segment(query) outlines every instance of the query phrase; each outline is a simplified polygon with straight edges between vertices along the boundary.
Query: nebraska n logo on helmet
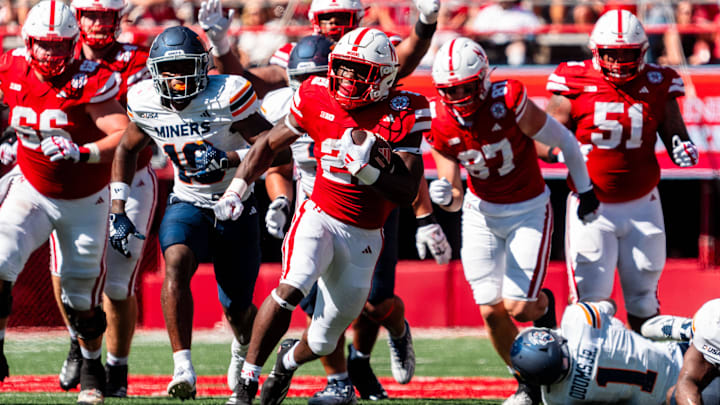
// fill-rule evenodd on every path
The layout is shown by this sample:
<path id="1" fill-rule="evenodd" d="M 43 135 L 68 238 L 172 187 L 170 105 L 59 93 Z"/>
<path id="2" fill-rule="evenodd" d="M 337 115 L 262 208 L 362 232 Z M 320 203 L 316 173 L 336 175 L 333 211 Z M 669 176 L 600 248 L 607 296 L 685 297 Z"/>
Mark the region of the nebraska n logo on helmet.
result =
<path id="1" fill-rule="evenodd" d="M 434 84 L 444 104 L 461 117 L 466 118 L 475 113 L 485 98 L 490 88 L 490 73 L 488 59 L 484 50 L 480 45 L 468 38 L 459 37 L 443 45 L 436 54 L 432 70 L 432 76 Z M 472 86 L 472 91 L 467 92 L 462 96 L 456 97 L 454 93 L 459 91 L 465 85 Z"/>
<path id="2" fill-rule="evenodd" d="M 92 48 L 102 48 L 113 43 L 120 30 L 120 22 L 121 14 L 125 7 L 125 0 L 73 0 L 71 4 L 71 8 L 75 13 L 77 21 L 80 25 L 82 41 Z M 90 29 L 84 29 L 82 19 L 84 15 L 93 22 L 89 25 Z"/>
<path id="3" fill-rule="evenodd" d="M 618 84 L 622 84 L 634 79 L 643 68 L 645 55 L 649 45 L 647 36 L 642 25 L 635 15 L 626 10 L 611 10 L 600 17 L 596 23 L 590 37 L 589 46 L 593 55 L 593 64 L 596 69 L 601 69 L 607 80 Z"/>
<path id="4" fill-rule="evenodd" d="M 162 98 L 174 101 L 187 101 L 205 89 L 208 82 L 207 74 L 209 61 L 208 52 L 196 33 L 186 27 L 180 26 L 174 26 L 167 29 L 157 36 L 151 47 L 147 61 L 147 65 L 152 77 L 155 89 Z"/>
<path id="5" fill-rule="evenodd" d="M 45 0 L 35 5 L 28 14 L 21 32 L 26 48 L 26 57 L 32 68 L 44 77 L 57 76 L 63 72 L 72 59 L 73 50 L 79 34 L 79 29 L 75 18 L 69 7 L 60 1 L 52 0 Z"/>

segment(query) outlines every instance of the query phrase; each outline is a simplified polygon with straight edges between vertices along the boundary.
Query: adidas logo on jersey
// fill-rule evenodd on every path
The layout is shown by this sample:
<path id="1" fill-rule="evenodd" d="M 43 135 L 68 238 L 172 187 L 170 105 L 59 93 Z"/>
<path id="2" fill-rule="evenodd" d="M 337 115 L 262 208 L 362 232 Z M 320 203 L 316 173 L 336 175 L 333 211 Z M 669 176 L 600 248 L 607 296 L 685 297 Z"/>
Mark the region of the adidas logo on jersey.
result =
<path id="1" fill-rule="evenodd" d="M 639 93 L 649 93 L 649 90 L 644 86 L 640 89 Z"/>
<path id="2" fill-rule="evenodd" d="M 99 197 L 95 203 L 95 205 L 98 205 L 104 203 L 104 199 L 101 197 Z"/>
<path id="3" fill-rule="evenodd" d="M 492 129 L 492 132 L 494 132 L 502 130 L 502 127 L 497 123 L 496 122 Z"/>
<path id="4" fill-rule="evenodd" d="M 211 117 L 210 113 L 206 110 L 204 112 L 200 114 L 203 117 L 211 118 L 209 117 Z"/>
<path id="5" fill-rule="evenodd" d="M 370 246 L 369 245 L 360 253 L 365 254 L 372 254 L 372 251 Z"/>

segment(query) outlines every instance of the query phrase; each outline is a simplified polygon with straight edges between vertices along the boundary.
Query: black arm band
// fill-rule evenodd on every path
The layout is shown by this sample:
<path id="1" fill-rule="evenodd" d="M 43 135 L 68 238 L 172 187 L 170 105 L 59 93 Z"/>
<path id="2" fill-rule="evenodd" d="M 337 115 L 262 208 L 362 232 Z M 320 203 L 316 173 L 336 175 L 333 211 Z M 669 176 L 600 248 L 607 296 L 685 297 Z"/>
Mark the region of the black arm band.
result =
<path id="1" fill-rule="evenodd" d="M 431 24 L 425 24 L 418 20 L 415 25 L 414 29 L 416 33 L 420 39 L 428 39 L 432 38 L 432 37 L 435 32 L 437 27 L 437 23 Z"/>
<path id="2" fill-rule="evenodd" d="M 416 218 L 417 226 L 421 227 L 432 224 L 436 224 L 437 222 L 436 218 L 435 218 L 434 214 L 431 213 L 422 217 L 418 217 Z"/>

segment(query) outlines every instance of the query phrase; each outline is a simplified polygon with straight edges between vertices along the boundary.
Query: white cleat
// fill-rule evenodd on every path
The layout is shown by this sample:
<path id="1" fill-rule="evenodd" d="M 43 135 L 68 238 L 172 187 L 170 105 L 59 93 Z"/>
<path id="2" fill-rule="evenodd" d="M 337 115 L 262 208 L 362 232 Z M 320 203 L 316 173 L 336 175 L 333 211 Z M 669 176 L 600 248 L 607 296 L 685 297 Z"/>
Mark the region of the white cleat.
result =
<path id="1" fill-rule="evenodd" d="M 390 347 L 391 367 L 392 374 L 395 380 L 400 384 L 408 384 L 414 375 L 415 367 L 415 356 L 409 323 L 405 320 L 406 332 L 404 336 L 398 339 L 389 338 L 388 343 Z"/>
<path id="2" fill-rule="evenodd" d="M 227 375 L 227 382 L 228 386 L 232 391 L 240 383 L 241 373 L 244 363 L 244 359 L 247 354 L 249 345 L 242 345 L 235 339 L 233 339 L 231 347 L 231 358 Z"/>
<path id="3" fill-rule="evenodd" d="M 81 391 L 78 397 L 77 404 L 80 405 L 95 405 L 104 404 L 104 397 L 101 391 L 97 389 L 87 389 Z"/>
<path id="4" fill-rule="evenodd" d="M 651 318 L 644 322 L 641 328 L 641 334 L 645 337 L 653 340 L 657 340 L 661 341 L 665 340 L 688 341 L 692 338 L 692 319 L 683 317 L 667 315 L 660 315 L 655 317 Z"/>
<path id="5" fill-rule="evenodd" d="M 167 393 L 171 396 L 183 400 L 190 399 L 194 399 L 196 395 L 196 384 L 197 378 L 193 369 L 179 368 L 175 370 L 172 381 L 168 384 Z"/>

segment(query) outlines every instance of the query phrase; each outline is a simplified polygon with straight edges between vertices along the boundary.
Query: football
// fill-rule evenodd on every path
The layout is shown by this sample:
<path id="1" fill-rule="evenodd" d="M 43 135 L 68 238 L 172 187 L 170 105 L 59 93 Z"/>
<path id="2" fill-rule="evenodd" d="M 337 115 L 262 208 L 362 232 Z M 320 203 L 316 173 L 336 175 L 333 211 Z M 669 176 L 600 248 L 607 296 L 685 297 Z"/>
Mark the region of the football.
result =
<path id="1" fill-rule="evenodd" d="M 355 129 L 350 133 L 354 144 L 359 145 L 363 143 L 366 140 L 367 136 L 375 136 L 376 138 L 370 153 L 370 165 L 381 170 L 386 170 L 390 167 L 393 149 L 389 142 L 378 134 L 362 129 Z"/>

